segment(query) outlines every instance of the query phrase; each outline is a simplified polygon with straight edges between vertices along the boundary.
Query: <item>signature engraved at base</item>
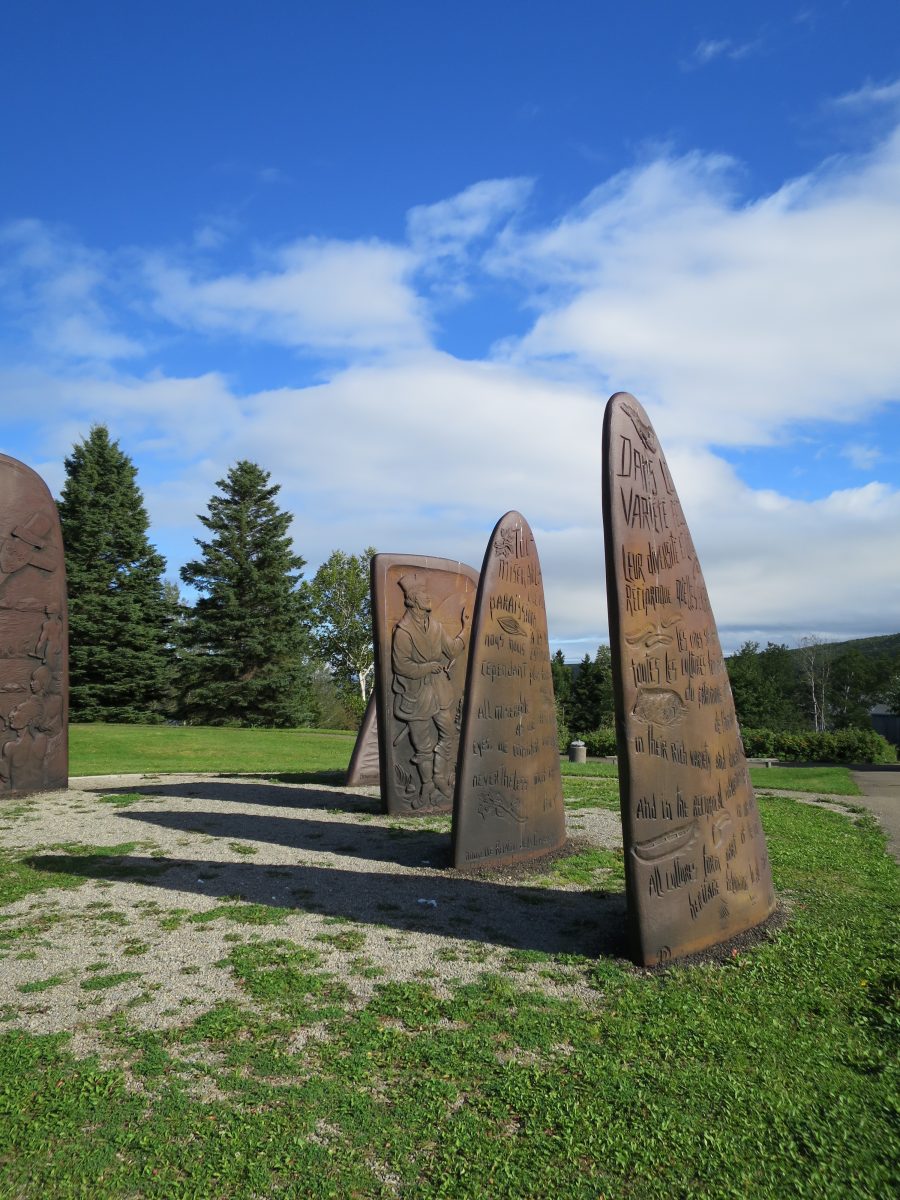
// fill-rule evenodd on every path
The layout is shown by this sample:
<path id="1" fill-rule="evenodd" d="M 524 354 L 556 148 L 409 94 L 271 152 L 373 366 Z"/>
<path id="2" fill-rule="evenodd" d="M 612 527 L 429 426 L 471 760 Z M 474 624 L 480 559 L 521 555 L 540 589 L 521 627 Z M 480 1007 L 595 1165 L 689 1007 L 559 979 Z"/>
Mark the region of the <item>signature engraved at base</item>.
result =
<path id="1" fill-rule="evenodd" d="M 687 707 L 679 694 L 671 689 L 649 687 L 641 686 L 638 691 L 638 695 L 631 713 L 638 719 L 665 727 L 671 727 L 679 724 L 684 720 L 687 713 Z"/>
<path id="2" fill-rule="evenodd" d="M 672 626 L 683 619 L 682 613 L 677 613 L 655 624 L 649 624 L 637 633 L 625 636 L 625 641 L 630 645 L 641 645 L 648 649 L 660 645 L 672 644 L 675 639 L 668 631 Z"/>
<path id="3" fill-rule="evenodd" d="M 692 822 L 687 825 L 643 842 L 634 844 L 631 851 L 639 860 L 647 862 L 655 862 L 676 853 L 680 853 L 692 847 L 697 838 L 697 822 Z"/>
<path id="4" fill-rule="evenodd" d="M 508 797 L 498 790 L 490 789 L 479 793 L 478 811 L 482 818 L 486 819 L 489 814 L 502 818 L 508 818 L 523 824 L 527 818 L 521 812 L 522 803 L 519 797 Z"/>

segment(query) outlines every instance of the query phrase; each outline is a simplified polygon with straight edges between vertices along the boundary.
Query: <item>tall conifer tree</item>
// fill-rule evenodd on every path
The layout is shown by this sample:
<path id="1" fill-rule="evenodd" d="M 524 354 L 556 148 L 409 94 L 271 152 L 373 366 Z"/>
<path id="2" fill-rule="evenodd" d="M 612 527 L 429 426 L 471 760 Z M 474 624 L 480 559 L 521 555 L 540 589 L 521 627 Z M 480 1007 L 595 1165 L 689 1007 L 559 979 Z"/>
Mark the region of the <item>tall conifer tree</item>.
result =
<path id="1" fill-rule="evenodd" d="M 65 461 L 67 475 L 59 505 L 66 560 L 70 626 L 70 714 L 75 720 L 123 722 L 159 720 L 170 696 L 172 664 L 168 646 L 169 609 L 162 579 L 166 561 L 148 540 L 149 523 L 133 463 L 103 425 L 96 425 Z"/>
<path id="2" fill-rule="evenodd" d="M 244 460 L 230 468 L 226 477 L 216 483 L 221 492 L 210 499 L 207 516 L 198 517 L 210 535 L 209 540 L 196 539 L 201 555 L 181 568 L 181 579 L 201 593 L 186 623 L 183 638 L 187 651 L 182 662 L 187 686 L 183 708 L 185 716 L 207 724 L 237 723 L 262 726 L 293 726 L 307 718 L 309 671 L 307 654 L 308 620 L 304 595 L 299 583 L 305 560 L 293 553 L 289 530 L 292 515 L 279 509 L 274 501 L 280 487 L 269 483 L 270 474 L 254 463 Z"/>

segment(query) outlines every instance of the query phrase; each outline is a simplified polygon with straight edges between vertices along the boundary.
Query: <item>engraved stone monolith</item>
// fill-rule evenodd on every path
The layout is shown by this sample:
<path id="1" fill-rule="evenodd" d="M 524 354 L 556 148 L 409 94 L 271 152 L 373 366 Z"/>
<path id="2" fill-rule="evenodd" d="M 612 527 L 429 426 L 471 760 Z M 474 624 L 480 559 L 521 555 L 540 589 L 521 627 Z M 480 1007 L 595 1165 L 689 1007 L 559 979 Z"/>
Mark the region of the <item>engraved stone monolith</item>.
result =
<path id="1" fill-rule="evenodd" d="M 542 575 L 532 532 L 524 517 L 513 510 L 499 520 L 488 545 L 480 578 L 472 635 L 453 815 L 453 858 L 456 868 L 497 868 L 547 855 L 565 843 L 565 820 Z"/>
<path id="2" fill-rule="evenodd" d="M 375 653 L 375 683 L 382 805 L 389 814 L 422 815 L 451 810 L 468 653 L 471 613 L 479 577 L 474 568 L 453 560 L 414 555 L 376 554 L 371 563 L 372 612 Z"/>
<path id="3" fill-rule="evenodd" d="M 645 411 L 633 396 L 618 392 L 607 404 L 603 438 L 603 504 L 608 604 L 617 722 L 619 771 L 629 917 L 636 961 L 650 966 L 726 941 L 769 917 L 776 905 L 765 841 L 749 776 L 717 630 L 697 555 L 661 448 Z"/>
<path id="4" fill-rule="evenodd" d="M 62 540 L 56 506 L 43 480 L 25 464 L 0 453 L 0 794 L 20 794 L 67 787 L 67 735 L 68 667 L 66 586 Z"/>
<path id="5" fill-rule="evenodd" d="M 375 692 L 374 686 L 368 700 L 363 718 L 348 768 L 346 782 L 346 786 L 378 786 L 380 781 L 379 770 L 378 729 Z"/>

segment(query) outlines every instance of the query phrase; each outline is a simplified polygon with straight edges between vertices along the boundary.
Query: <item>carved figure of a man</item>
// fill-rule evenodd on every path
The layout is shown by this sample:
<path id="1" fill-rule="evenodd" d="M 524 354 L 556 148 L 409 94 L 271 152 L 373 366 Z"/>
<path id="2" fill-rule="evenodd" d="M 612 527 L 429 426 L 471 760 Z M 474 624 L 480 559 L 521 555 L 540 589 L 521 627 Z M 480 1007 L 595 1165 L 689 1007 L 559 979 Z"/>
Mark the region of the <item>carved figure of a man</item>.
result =
<path id="1" fill-rule="evenodd" d="M 451 663 L 467 647 L 469 614 L 462 609 L 460 634 L 450 639 L 439 620 L 431 616 L 432 600 L 424 580 L 414 574 L 403 576 L 398 582 L 403 592 L 406 611 L 395 627 L 392 639 L 392 656 L 394 716 L 406 724 L 421 785 L 418 797 L 411 803 L 414 808 L 426 807 L 433 803 L 435 790 L 450 798 L 457 745 L 455 694 L 449 674 Z"/>

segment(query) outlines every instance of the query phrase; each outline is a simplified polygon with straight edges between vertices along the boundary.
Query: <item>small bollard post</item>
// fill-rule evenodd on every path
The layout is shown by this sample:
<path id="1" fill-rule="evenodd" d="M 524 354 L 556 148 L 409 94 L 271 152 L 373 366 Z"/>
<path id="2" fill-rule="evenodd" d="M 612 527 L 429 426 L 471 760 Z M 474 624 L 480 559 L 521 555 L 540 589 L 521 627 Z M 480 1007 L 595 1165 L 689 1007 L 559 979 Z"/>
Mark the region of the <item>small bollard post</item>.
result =
<path id="1" fill-rule="evenodd" d="M 586 763 L 586 746 L 584 742 L 580 740 L 575 740 L 570 743 L 568 750 L 568 758 L 571 763 Z"/>

